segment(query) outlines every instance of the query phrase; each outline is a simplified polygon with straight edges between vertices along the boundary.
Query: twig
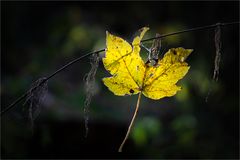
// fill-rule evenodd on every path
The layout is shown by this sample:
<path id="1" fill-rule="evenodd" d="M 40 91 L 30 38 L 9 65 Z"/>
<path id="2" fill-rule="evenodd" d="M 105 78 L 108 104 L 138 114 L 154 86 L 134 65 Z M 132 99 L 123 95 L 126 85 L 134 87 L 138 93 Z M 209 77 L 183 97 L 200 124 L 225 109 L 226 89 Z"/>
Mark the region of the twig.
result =
<path id="1" fill-rule="evenodd" d="M 60 72 L 64 70 L 68 67 L 82 59 L 89 56 L 93 54 L 96 54 L 104 51 L 106 49 L 102 49 L 100 50 L 88 53 L 84 55 L 79 57 L 68 63 L 53 73 L 47 77 L 40 83 L 34 87 L 29 89 L 28 91 L 21 96 L 7 107 L 2 111 L 1 112 L 1 116 L 12 108 L 21 101 L 25 98 L 26 98 L 28 94 L 31 91 L 32 92 L 43 84 L 48 80 L 50 79 Z"/>
<path id="2" fill-rule="evenodd" d="M 203 30 L 211 29 L 216 27 L 217 26 L 225 26 L 239 24 L 240 22 L 231 22 L 227 23 L 218 23 L 211 25 L 199 27 L 188 29 L 171 33 L 161 35 L 161 36 L 154 37 L 146 39 L 141 41 L 142 43 L 144 42 L 151 41 L 157 39 L 165 38 L 166 37 L 171 36 L 188 32 Z M 89 56 L 93 54 L 97 54 L 101 52 L 105 51 L 105 49 L 101 49 L 96 51 L 90 52 L 84 55 L 79 57 L 68 63 L 56 71 L 52 74 L 50 75 L 38 85 L 33 88 L 31 88 L 31 91 L 33 91 L 40 86 L 45 82 L 53 77 L 57 74 L 64 70 L 70 66 L 74 64 L 80 60 Z M 2 118 L 2 115 L 11 109 L 17 104 L 25 98 L 26 98 L 30 90 L 29 90 L 21 96 L 8 106 L 4 109 L 2 110 L 0 115 L 1 115 Z"/>
<path id="3" fill-rule="evenodd" d="M 240 22 L 230 22 L 228 23 L 218 23 L 211 25 L 199 27 L 194 28 L 190 29 L 188 29 L 184 30 L 171 33 L 165 34 L 159 36 L 146 39 L 141 41 L 142 42 L 150 41 L 156 39 L 162 38 L 175 35 L 184 33 L 189 32 L 203 30 L 212 29 L 216 27 L 217 26 L 225 26 L 239 24 Z"/>

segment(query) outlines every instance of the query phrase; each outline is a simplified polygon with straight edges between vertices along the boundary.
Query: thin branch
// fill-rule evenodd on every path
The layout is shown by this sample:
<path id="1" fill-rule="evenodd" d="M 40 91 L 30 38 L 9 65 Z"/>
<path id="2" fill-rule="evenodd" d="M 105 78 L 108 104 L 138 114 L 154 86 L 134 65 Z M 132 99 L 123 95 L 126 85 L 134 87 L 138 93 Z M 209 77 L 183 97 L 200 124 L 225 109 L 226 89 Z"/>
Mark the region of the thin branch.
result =
<path id="1" fill-rule="evenodd" d="M 2 118 L 2 115 L 11 109 L 17 104 L 23 100 L 25 98 L 26 98 L 30 90 L 33 91 L 37 88 L 56 75 L 70 66 L 74 64 L 80 60 L 89 56 L 93 54 L 97 54 L 101 52 L 105 51 L 105 49 L 101 49 L 96 51 L 90 52 L 88 53 L 79 57 L 68 63 L 53 73 L 47 77 L 38 85 L 30 89 L 25 93 L 8 106 L 4 109 L 2 110 L 0 115 L 1 115 Z M 161 35 L 161 36 L 154 37 L 146 39 L 141 41 L 142 43 L 144 42 L 151 41 L 157 39 L 165 38 L 166 37 L 171 36 L 188 32 L 203 30 L 211 29 L 216 27 L 217 26 L 225 26 L 239 24 L 240 22 L 231 22 L 227 23 L 218 23 L 211 25 L 199 27 L 189 29 L 175 32 Z"/>
<path id="2" fill-rule="evenodd" d="M 163 34 L 159 36 L 146 39 L 141 41 L 142 42 L 150 41 L 152 40 L 164 38 L 166 37 L 175 35 L 184 33 L 188 32 L 197 31 L 211 29 L 215 28 L 217 26 L 225 26 L 239 24 L 240 22 L 231 22 L 227 23 L 218 23 L 211 25 L 198 27 L 184 30 L 171 33 L 165 34 Z"/>
<path id="3" fill-rule="evenodd" d="M 93 54 L 96 54 L 104 51 L 106 49 L 102 49 L 100 50 L 88 53 L 84 55 L 79 57 L 68 63 L 50 75 L 48 77 L 44 78 L 44 80 L 40 83 L 34 87 L 29 89 L 29 90 L 17 99 L 2 111 L 1 112 L 1 116 L 5 113 L 11 109 L 17 104 L 24 99 L 25 99 L 30 91 L 32 92 L 34 91 L 48 80 L 50 79 L 60 72 L 64 70 L 68 67 L 72 65 L 80 60 Z"/>

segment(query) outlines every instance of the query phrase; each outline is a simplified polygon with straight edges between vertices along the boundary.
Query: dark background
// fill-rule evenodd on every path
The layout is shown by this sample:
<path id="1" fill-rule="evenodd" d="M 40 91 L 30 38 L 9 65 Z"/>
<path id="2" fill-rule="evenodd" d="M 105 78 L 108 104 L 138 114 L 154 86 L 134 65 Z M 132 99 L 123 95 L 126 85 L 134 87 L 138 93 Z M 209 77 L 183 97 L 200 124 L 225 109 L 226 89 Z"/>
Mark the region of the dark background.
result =
<path id="1" fill-rule="evenodd" d="M 137 96 L 119 97 L 112 94 L 103 84 L 101 79 L 109 75 L 100 62 L 96 78 L 95 94 L 90 105 L 89 136 L 84 138 L 85 130 L 84 126 L 83 109 L 85 94 L 83 77 L 90 69 L 89 58 L 84 59 L 49 81 L 48 92 L 42 105 L 40 114 L 37 118 L 32 132 L 26 106 L 21 103 L 1 117 L 1 158 L 139 158 L 239 158 L 239 25 L 222 27 L 222 37 L 223 49 L 220 66 L 219 82 L 212 82 L 215 52 L 214 39 L 214 29 L 188 33 L 170 37 L 163 40 L 162 54 L 172 47 L 181 47 L 195 49 L 186 62 L 192 67 L 185 78 L 178 83 L 183 89 L 176 96 L 155 101 L 144 97 L 141 102 L 139 112 L 130 136 L 123 149 L 123 153 L 117 153 L 118 148 L 125 135 L 135 108 Z M 157 33 L 163 34 L 189 28 L 224 22 L 239 21 L 239 2 L 175 2 L 170 2 L 1 2 L 1 109 L 3 109 L 19 96 L 27 90 L 32 82 L 43 76 L 47 76 L 66 63 L 92 50 L 105 48 L 105 31 L 107 30 L 128 40 L 132 40 L 135 31 L 144 26 L 149 26 L 150 30 L 144 38 L 152 37 Z M 204 101 L 210 88 L 212 89 L 208 102 Z M 144 52 L 141 56 L 147 56 Z"/>

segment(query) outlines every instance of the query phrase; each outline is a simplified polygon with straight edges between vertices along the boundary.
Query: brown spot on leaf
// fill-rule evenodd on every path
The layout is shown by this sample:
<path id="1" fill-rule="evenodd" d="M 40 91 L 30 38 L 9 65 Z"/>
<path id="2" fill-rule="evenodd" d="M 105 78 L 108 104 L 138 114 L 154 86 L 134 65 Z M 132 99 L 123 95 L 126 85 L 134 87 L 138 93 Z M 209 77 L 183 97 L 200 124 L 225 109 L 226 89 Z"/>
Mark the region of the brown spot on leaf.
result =
<path id="1" fill-rule="evenodd" d="M 174 49 L 173 51 L 173 54 L 176 55 L 177 55 L 177 53 Z"/>
<path id="2" fill-rule="evenodd" d="M 137 70 L 139 71 L 139 66 L 137 66 Z"/>
<path id="3" fill-rule="evenodd" d="M 133 91 L 135 90 L 131 89 L 128 91 L 132 94 L 135 92 Z"/>

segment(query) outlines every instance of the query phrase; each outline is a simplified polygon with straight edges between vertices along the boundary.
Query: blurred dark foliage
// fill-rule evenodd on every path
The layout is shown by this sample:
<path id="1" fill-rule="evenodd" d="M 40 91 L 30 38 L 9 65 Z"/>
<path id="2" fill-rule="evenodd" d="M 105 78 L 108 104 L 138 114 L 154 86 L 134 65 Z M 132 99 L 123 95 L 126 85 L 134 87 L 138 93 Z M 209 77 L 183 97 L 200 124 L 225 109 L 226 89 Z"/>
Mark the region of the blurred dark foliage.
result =
<path id="1" fill-rule="evenodd" d="M 214 38 L 214 30 L 200 31 L 178 35 L 163 39 L 161 55 L 172 47 L 194 48 L 194 51 L 188 60 L 191 68 L 186 77 L 179 83 L 183 89 L 176 96 L 155 101 L 147 98 L 142 99 L 134 128 L 121 154 L 116 152 L 124 137 L 136 104 L 137 96 L 125 97 L 114 96 L 101 82 L 101 78 L 109 75 L 100 62 L 96 77 L 94 96 L 90 105 L 89 136 L 84 138 L 85 131 L 83 107 L 86 94 L 83 77 L 90 69 L 89 59 L 87 58 L 72 66 L 49 81 L 49 89 L 44 101 L 40 115 L 35 120 L 34 130 L 32 133 L 28 116 L 25 112 L 28 108 L 20 103 L 13 109 L 1 117 L 1 158 L 139 158 L 239 158 L 239 25 L 222 27 L 222 55 L 220 65 L 219 79 L 217 83 L 211 82 L 214 68 L 215 47 Z M 173 2 L 55 2 L 15 2 L 1 2 L 1 110 L 4 108 L 29 88 L 31 83 L 42 77 L 50 74 L 69 61 L 87 52 L 105 47 L 105 34 L 106 30 L 131 41 L 136 30 L 144 26 L 149 26 L 151 30 L 147 34 L 145 38 L 152 37 L 157 33 L 163 34 L 189 28 L 223 22 L 239 21 L 239 2 Z M 212 89 L 207 102 L 204 102 L 210 87 Z M 146 52 L 141 55 L 146 58 Z"/>

